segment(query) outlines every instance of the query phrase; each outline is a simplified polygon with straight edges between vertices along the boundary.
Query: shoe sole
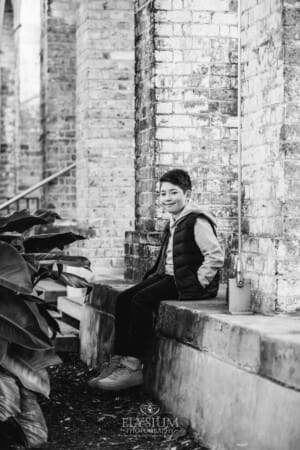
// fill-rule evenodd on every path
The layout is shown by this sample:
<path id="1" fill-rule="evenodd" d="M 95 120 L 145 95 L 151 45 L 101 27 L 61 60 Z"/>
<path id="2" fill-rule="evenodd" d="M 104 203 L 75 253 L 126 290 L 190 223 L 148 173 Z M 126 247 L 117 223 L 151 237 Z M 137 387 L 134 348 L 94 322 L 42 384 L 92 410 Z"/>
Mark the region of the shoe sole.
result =
<path id="1" fill-rule="evenodd" d="M 99 381 L 111 375 L 115 369 L 116 368 L 112 368 L 112 369 L 108 371 L 105 373 L 101 374 L 97 377 L 92 379 L 87 382 L 88 386 L 92 388 L 97 387 Z"/>

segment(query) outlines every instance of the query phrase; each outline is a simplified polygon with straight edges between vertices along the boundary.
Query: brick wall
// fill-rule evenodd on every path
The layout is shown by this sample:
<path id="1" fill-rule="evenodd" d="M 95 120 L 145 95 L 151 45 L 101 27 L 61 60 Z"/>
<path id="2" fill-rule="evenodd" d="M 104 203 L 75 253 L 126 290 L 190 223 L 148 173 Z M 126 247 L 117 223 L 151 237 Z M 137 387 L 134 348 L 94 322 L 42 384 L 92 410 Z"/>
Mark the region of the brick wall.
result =
<path id="1" fill-rule="evenodd" d="M 154 3 L 151 2 L 144 6 L 145 2 L 141 2 L 137 5 L 142 9 L 136 15 L 135 43 L 136 65 L 135 88 L 135 115 L 136 119 L 135 136 L 135 141 L 136 147 L 135 151 L 136 201 L 136 220 L 135 224 L 137 230 L 149 230 L 153 231 L 155 227 L 155 211 L 154 207 L 155 203 L 155 171 L 156 159 L 155 136 L 155 55 L 154 49 L 155 47 L 154 41 L 155 37 L 155 24 Z"/>
<path id="2" fill-rule="evenodd" d="M 0 175 L 0 197 L 4 198 L 14 196 L 16 187 L 16 166 L 15 137 L 16 103 L 16 95 L 15 60 L 15 45 L 13 27 L 14 29 L 14 18 L 12 6 L 10 1 L 6 1 L 5 6 L 2 29 L 1 37 L 0 84 L 1 82 L 0 101 L 0 162 L 1 166 Z"/>
<path id="3" fill-rule="evenodd" d="M 136 185 L 135 208 L 135 232 L 126 232 L 125 255 L 125 263 L 126 267 L 125 278 L 137 281 L 147 268 L 150 261 L 156 254 L 160 240 L 160 233 L 155 230 L 155 195 L 156 181 L 155 177 L 157 164 L 156 159 L 157 150 L 156 146 L 155 83 L 155 17 L 154 2 L 136 2 L 135 27 L 135 58 L 136 62 L 135 69 L 135 147 L 135 173 Z"/>
<path id="4" fill-rule="evenodd" d="M 76 60 L 76 0 L 43 0 L 42 56 L 42 147 L 44 158 L 44 177 L 51 175 L 74 162 L 76 157 L 75 124 Z M 75 169 L 48 184 L 44 190 L 44 202 L 45 206 L 52 204 L 64 218 L 74 218 L 76 203 L 76 190 Z"/>
<path id="5" fill-rule="evenodd" d="M 157 252 L 159 239 L 158 232 L 162 228 L 164 216 L 156 200 L 159 176 L 169 168 L 180 167 L 190 171 L 194 187 L 194 200 L 205 207 L 209 207 L 217 216 L 220 239 L 227 252 L 226 274 L 231 263 L 232 250 L 235 245 L 234 231 L 236 227 L 236 180 L 237 124 L 236 118 L 237 28 L 236 2 L 219 0 L 209 2 L 186 0 L 157 0 L 152 2 L 136 2 L 136 94 L 137 116 L 136 141 L 137 155 L 136 174 L 137 182 L 136 205 L 137 216 L 136 231 L 126 235 L 126 278 L 136 280 L 140 279 L 144 271 L 152 262 Z"/>
<path id="6" fill-rule="evenodd" d="M 76 217 L 81 230 L 91 237 L 89 241 L 79 245 L 76 251 L 91 258 L 95 270 L 121 270 L 124 256 L 123 243 L 126 230 L 126 278 L 138 281 L 156 256 L 165 216 L 157 201 L 158 179 L 163 172 L 174 167 L 183 167 L 191 173 L 194 186 L 194 200 L 212 210 L 217 217 L 220 238 L 226 251 L 224 278 L 231 272 L 232 258 L 236 250 L 237 145 L 236 120 L 237 56 L 237 2 L 228 0 L 135 0 L 135 23 L 131 0 L 67 0 L 45 0 L 43 4 L 42 55 L 42 140 L 44 175 L 48 175 L 77 159 L 78 168 L 48 187 L 45 192 L 45 204 L 53 203 L 64 217 Z M 299 174 L 299 4 L 290 1 L 246 0 L 242 4 L 242 75 L 243 251 L 246 278 L 251 278 L 253 306 L 258 311 L 295 311 L 299 306 Z M 1 82 L 1 150 L 0 195 L 12 195 L 16 187 L 15 161 L 19 157 L 19 178 L 24 187 L 39 177 L 41 158 L 38 147 L 31 144 L 32 135 L 28 125 L 37 119 L 21 109 L 21 153 L 15 154 L 16 89 L 12 12 L 7 9 L 2 37 Z M 75 145 L 75 99 L 76 103 L 76 150 Z M 134 63 L 134 27 L 135 31 L 135 68 Z M 134 125 L 134 96 L 136 120 Z"/>
<path id="7" fill-rule="evenodd" d="M 18 176 L 17 178 L 18 190 L 21 191 L 30 187 L 41 180 L 43 175 L 43 158 L 40 140 L 41 134 L 40 101 L 40 32 L 41 34 L 40 25 L 41 19 L 40 2 L 35 2 L 30 5 L 30 14 L 28 10 L 29 1 L 25 5 L 23 0 L 23 6 L 20 11 L 19 16 L 19 22 L 21 26 L 18 27 L 16 32 L 18 57 L 17 58 L 18 94 L 19 110 L 17 143 L 18 147 Z M 31 195 L 37 197 L 42 193 L 34 191 Z"/>
<path id="8" fill-rule="evenodd" d="M 282 239 L 278 242 L 277 255 L 277 306 L 279 310 L 294 311 L 300 306 L 300 194 L 300 163 L 299 159 L 300 135 L 300 52 L 299 42 L 300 34 L 300 3 L 284 2 L 283 18 L 284 80 L 284 122 L 280 134 L 280 149 L 279 153 L 280 169 L 285 184 L 279 184 L 279 197 L 282 202 Z"/>
<path id="9" fill-rule="evenodd" d="M 122 270 L 124 257 L 124 232 L 133 227 L 134 213 L 134 54 L 134 24 L 133 5 L 131 0 L 86 0 L 81 2 L 78 11 L 77 46 L 77 158 L 80 162 L 77 167 L 77 219 L 80 226 L 89 228 L 90 239 L 79 249 L 83 255 L 89 255 L 94 270 Z"/>
<path id="10" fill-rule="evenodd" d="M 300 11 L 291 4 L 284 4 L 284 10 L 280 1 L 266 1 L 258 2 L 250 0 L 243 4 L 242 43 L 244 51 L 242 56 L 243 68 L 243 183 L 245 188 L 244 209 L 244 250 L 246 270 L 246 276 L 251 279 L 252 285 L 254 308 L 265 311 L 289 310 L 299 298 L 299 213 L 296 204 L 299 199 L 299 190 L 297 186 L 300 171 L 296 159 L 296 149 L 299 144 L 299 111 L 295 94 L 299 89 L 299 56 L 297 48 L 297 19 Z"/>

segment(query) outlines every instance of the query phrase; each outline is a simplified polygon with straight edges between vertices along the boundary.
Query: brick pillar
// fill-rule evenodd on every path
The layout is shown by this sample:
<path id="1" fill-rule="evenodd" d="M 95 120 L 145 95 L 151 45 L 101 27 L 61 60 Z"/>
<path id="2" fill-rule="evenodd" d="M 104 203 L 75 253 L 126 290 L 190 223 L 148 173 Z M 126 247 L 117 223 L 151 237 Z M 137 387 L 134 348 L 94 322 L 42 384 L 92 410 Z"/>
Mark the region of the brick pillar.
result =
<path id="1" fill-rule="evenodd" d="M 246 275 L 252 282 L 254 308 L 267 312 L 296 310 L 300 303 L 299 260 L 300 217 L 299 212 L 300 188 L 299 142 L 300 138 L 299 118 L 299 94 L 300 90 L 299 73 L 299 30 L 300 12 L 299 5 L 292 2 L 264 1 L 258 2 L 250 0 L 243 5 L 242 37 L 243 97 L 243 182 L 245 190 L 244 257 L 246 265 Z"/>
<path id="2" fill-rule="evenodd" d="M 133 5 L 131 0 L 85 0 L 80 2 L 78 13 L 77 46 L 77 159 L 80 163 L 77 168 L 77 220 L 83 226 L 89 227 L 90 238 L 81 249 L 83 255 L 88 255 L 93 265 L 94 270 L 122 270 L 124 258 L 124 232 L 133 227 L 134 211 L 134 37 L 134 22 Z"/>
<path id="3" fill-rule="evenodd" d="M 42 41 L 42 79 L 41 83 L 42 109 L 42 146 L 44 158 L 44 178 L 73 163 L 76 158 L 75 125 L 76 59 L 76 8 L 77 0 L 43 0 Z M 76 191 L 75 168 L 73 170 L 50 183 L 44 189 L 44 206 L 54 205 L 63 218 L 75 218 L 76 198 Z"/>
<path id="4" fill-rule="evenodd" d="M 17 73 L 19 80 L 19 90 L 18 94 L 19 100 L 18 140 L 18 190 L 21 191 L 30 187 L 41 180 L 43 175 L 43 158 L 40 140 L 41 135 L 40 98 L 40 37 L 41 31 L 40 27 L 41 17 L 40 2 L 32 2 L 29 0 L 23 0 L 17 24 L 17 38 L 18 42 L 17 49 L 18 53 L 17 64 Z M 31 194 L 34 197 L 38 197 L 39 193 L 36 191 Z"/>
<path id="5" fill-rule="evenodd" d="M 191 175 L 194 187 L 194 200 L 201 205 L 210 208 L 218 218 L 219 235 L 227 251 L 226 274 L 229 269 L 236 225 L 236 174 L 237 132 L 236 107 L 237 69 L 237 18 L 235 1 L 214 0 L 210 2 L 199 0 L 155 0 L 151 2 L 136 1 L 136 120 L 136 231 L 126 235 L 126 278 L 139 280 L 144 272 L 152 263 L 157 251 L 164 216 L 157 203 L 158 180 L 162 173 L 172 168 L 185 168 Z"/>
<path id="6" fill-rule="evenodd" d="M 11 198 L 16 192 L 16 161 L 17 155 L 15 146 L 16 138 L 16 129 L 15 125 L 16 121 L 17 93 L 16 66 L 16 50 L 14 32 L 14 11 L 10 0 L 7 0 L 3 8 L 3 23 L 1 24 L 0 65 L 0 135 L 0 199 Z"/>

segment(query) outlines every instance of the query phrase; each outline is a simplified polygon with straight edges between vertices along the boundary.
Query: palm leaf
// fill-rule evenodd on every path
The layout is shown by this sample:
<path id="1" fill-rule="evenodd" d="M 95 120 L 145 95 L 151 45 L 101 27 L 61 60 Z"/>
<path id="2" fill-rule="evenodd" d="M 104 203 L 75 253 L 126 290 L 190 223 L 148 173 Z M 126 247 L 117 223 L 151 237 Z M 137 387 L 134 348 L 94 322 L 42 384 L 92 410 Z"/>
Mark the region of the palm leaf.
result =
<path id="1" fill-rule="evenodd" d="M 5 339 L 0 339 L 0 365 L 1 363 L 1 362 L 5 355 L 7 351 L 7 347 L 8 343 Z"/>
<path id="2" fill-rule="evenodd" d="M 0 338 L 6 340 L 10 343 L 15 343 L 24 347 L 37 350 L 47 349 L 52 347 L 52 343 L 47 334 L 48 330 L 47 322 L 45 320 L 39 313 L 36 306 L 33 302 L 27 302 L 20 296 L 6 289 L 2 288 L 0 290 Z"/>
<path id="3" fill-rule="evenodd" d="M 47 304 L 45 303 L 40 303 L 37 305 L 40 313 L 43 316 L 47 323 L 49 328 L 52 330 L 53 334 L 52 339 L 55 338 L 56 334 L 59 333 L 61 334 L 61 331 L 58 322 L 48 313 L 47 308 Z"/>
<path id="4" fill-rule="evenodd" d="M 83 278 L 77 275 L 70 273 L 66 272 L 62 272 L 56 279 L 62 282 L 66 285 L 77 288 L 87 288 L 89 292 L 92 287 L 92 285 Z M 54 273 L 54 278 L 55 276 L 55 270 Z"/>
<path id="5" fill-rule="evenodd" d="M 37 350 L 39 351 L 28 349 L 14 344 L 10 344 L 8 348 L 8 352 L 10 356 L 12 355 L 19 361 L 23 362 L 33 371 L 38 371 L 47 367 L 57 365 L 62 363 L 62 359 L 58 356 L 53 348 L 45 350 Z"/>
<path id="6" fill-rule="evenodd" d="M 50 254 L 46 253 L 26 253 L 22 255 L 24 259 L 32 264 L 37 267 L 48 265 L 59 264 L 66 265 L 74 267 L 80 267 L 89 270 L 91 265 L 90 261 L 85 257 L 81 256 L 65 255 L 61 252 L 57 252 L 53 253 L 51 252 Z"/>
<path id="7" fill-rule="evenodd" d="M 0 422 L 7 420 L 11 416 L 16 417 L 20 412 L 20 395 L 19 388 L 15 380 L 10 374 L 6 373 L 2 370 L 0 373 L 0 399 L 1 397 L 0 406 Z"/>
<path id="8" fill-rule="evenodd" d="M 28 389 L 41 394 L 48 398 L 50 391 L 50 385 L 48 373 L 46 369 L 37 370 L 33 370 L 27 363 L 20 359 L 12 353 L 12 354 L 7 353 L 4 359 L 1 364 L 3 368 L 4 368 L 17 377 L 23 386 Z"/>
<path id="9" fill-rule="evenodd" d="M 19 253 L 14 247 L 9 244 L 0 241 L 0 286 L 3 286 L 14 291 L 26 294 L 31 294 L 33 287 L 31 280 L 31 275 L 28 267 L 26 263 L 22 257 Z"/>
<path id="10" fill-rule="evenodd" d="M 46 423 L 41 409 L 36 397 L 36 394 L 24 388 L 21 388 L 21 413 L 18 417 L 18 421 L 20 424 L 25 434 L 30 448 L 41 448 L 47 441 L 48 435 L 48 431 Z"/>
<path id="11" fill-rule="evenodd" d="M 8 216 L 0 217 L 0 232 L 11 231 L 16 231 L 21 233 L 35 225 L 45 224 L 47 223 L 42 217 L 34 216 L 36 215 L 31 215 L 29 211 L 25 209 L 25 210 L 15 212 Z"/>
<path id="12" fill-rule="evenodd" d="M 4 317 L 0 316 L 0 338 L 4 339 L 7 338 L 8 342 L 16 343 L 23 346 L 27 348 L 36 349 L 38 350 L 43 349 L 51 348 L 52 344 L 50 342 L 48 337 L 49 344 L 46 340 L 46 337 L 43 336 L 43 339 L 38 338 L 12 321 Z"/>
<path id="13" fill-rule="evenodd" d="M 58 213 L 53 210 L 43 209 L 39 209 L 34 212 L 34 215 L 41 218 L 46 221 L 47 224 L 51 224 L 52 223 L 56 220 L 61 220 L 61 218 Z"/>
<path id="14" fill-rule="evenodd" d="M 24 240 L 24 246 L 27 253 L 33 253 L 48 252 L 54 248 L 58 248 L 62 250 L 65 246 L 70 244 L 78 240 L 82 240 L 87 239 L 80 235 L 76 234 L 72 232 L 65 232 L 63 233 L 57 233 L 43 234 L 30 237 Z"/>
<path id="15" fill-rule="evenodd" d="M 32 315 L 33 316 L 39 329 L 40 330 L 47 336 L 48 336 L 48 324 L 44 317 L 41 315 L 37 305 L 36 302 L 28 301 L 27 302 L 24 298 L 24 302 L 28 309 L 31 311 Z"/>

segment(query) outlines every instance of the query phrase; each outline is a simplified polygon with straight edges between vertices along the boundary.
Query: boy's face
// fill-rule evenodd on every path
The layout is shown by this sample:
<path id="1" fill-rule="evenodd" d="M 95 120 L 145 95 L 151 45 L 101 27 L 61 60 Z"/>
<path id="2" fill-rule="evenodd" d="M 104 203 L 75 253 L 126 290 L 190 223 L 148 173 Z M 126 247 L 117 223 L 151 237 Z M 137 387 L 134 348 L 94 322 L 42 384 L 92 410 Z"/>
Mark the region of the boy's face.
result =
<path id="1" fill-rule="evenodd" d="M 162 182 L 160 188 L 160 200 L 162 204 L 166 209 L 170 213 L 175 216 L 179 214 L 185 207 L 189 200 L 191 195 L 191 191 L 189 190 L 185 192 L 178 186 L 168 182 Z"/>

